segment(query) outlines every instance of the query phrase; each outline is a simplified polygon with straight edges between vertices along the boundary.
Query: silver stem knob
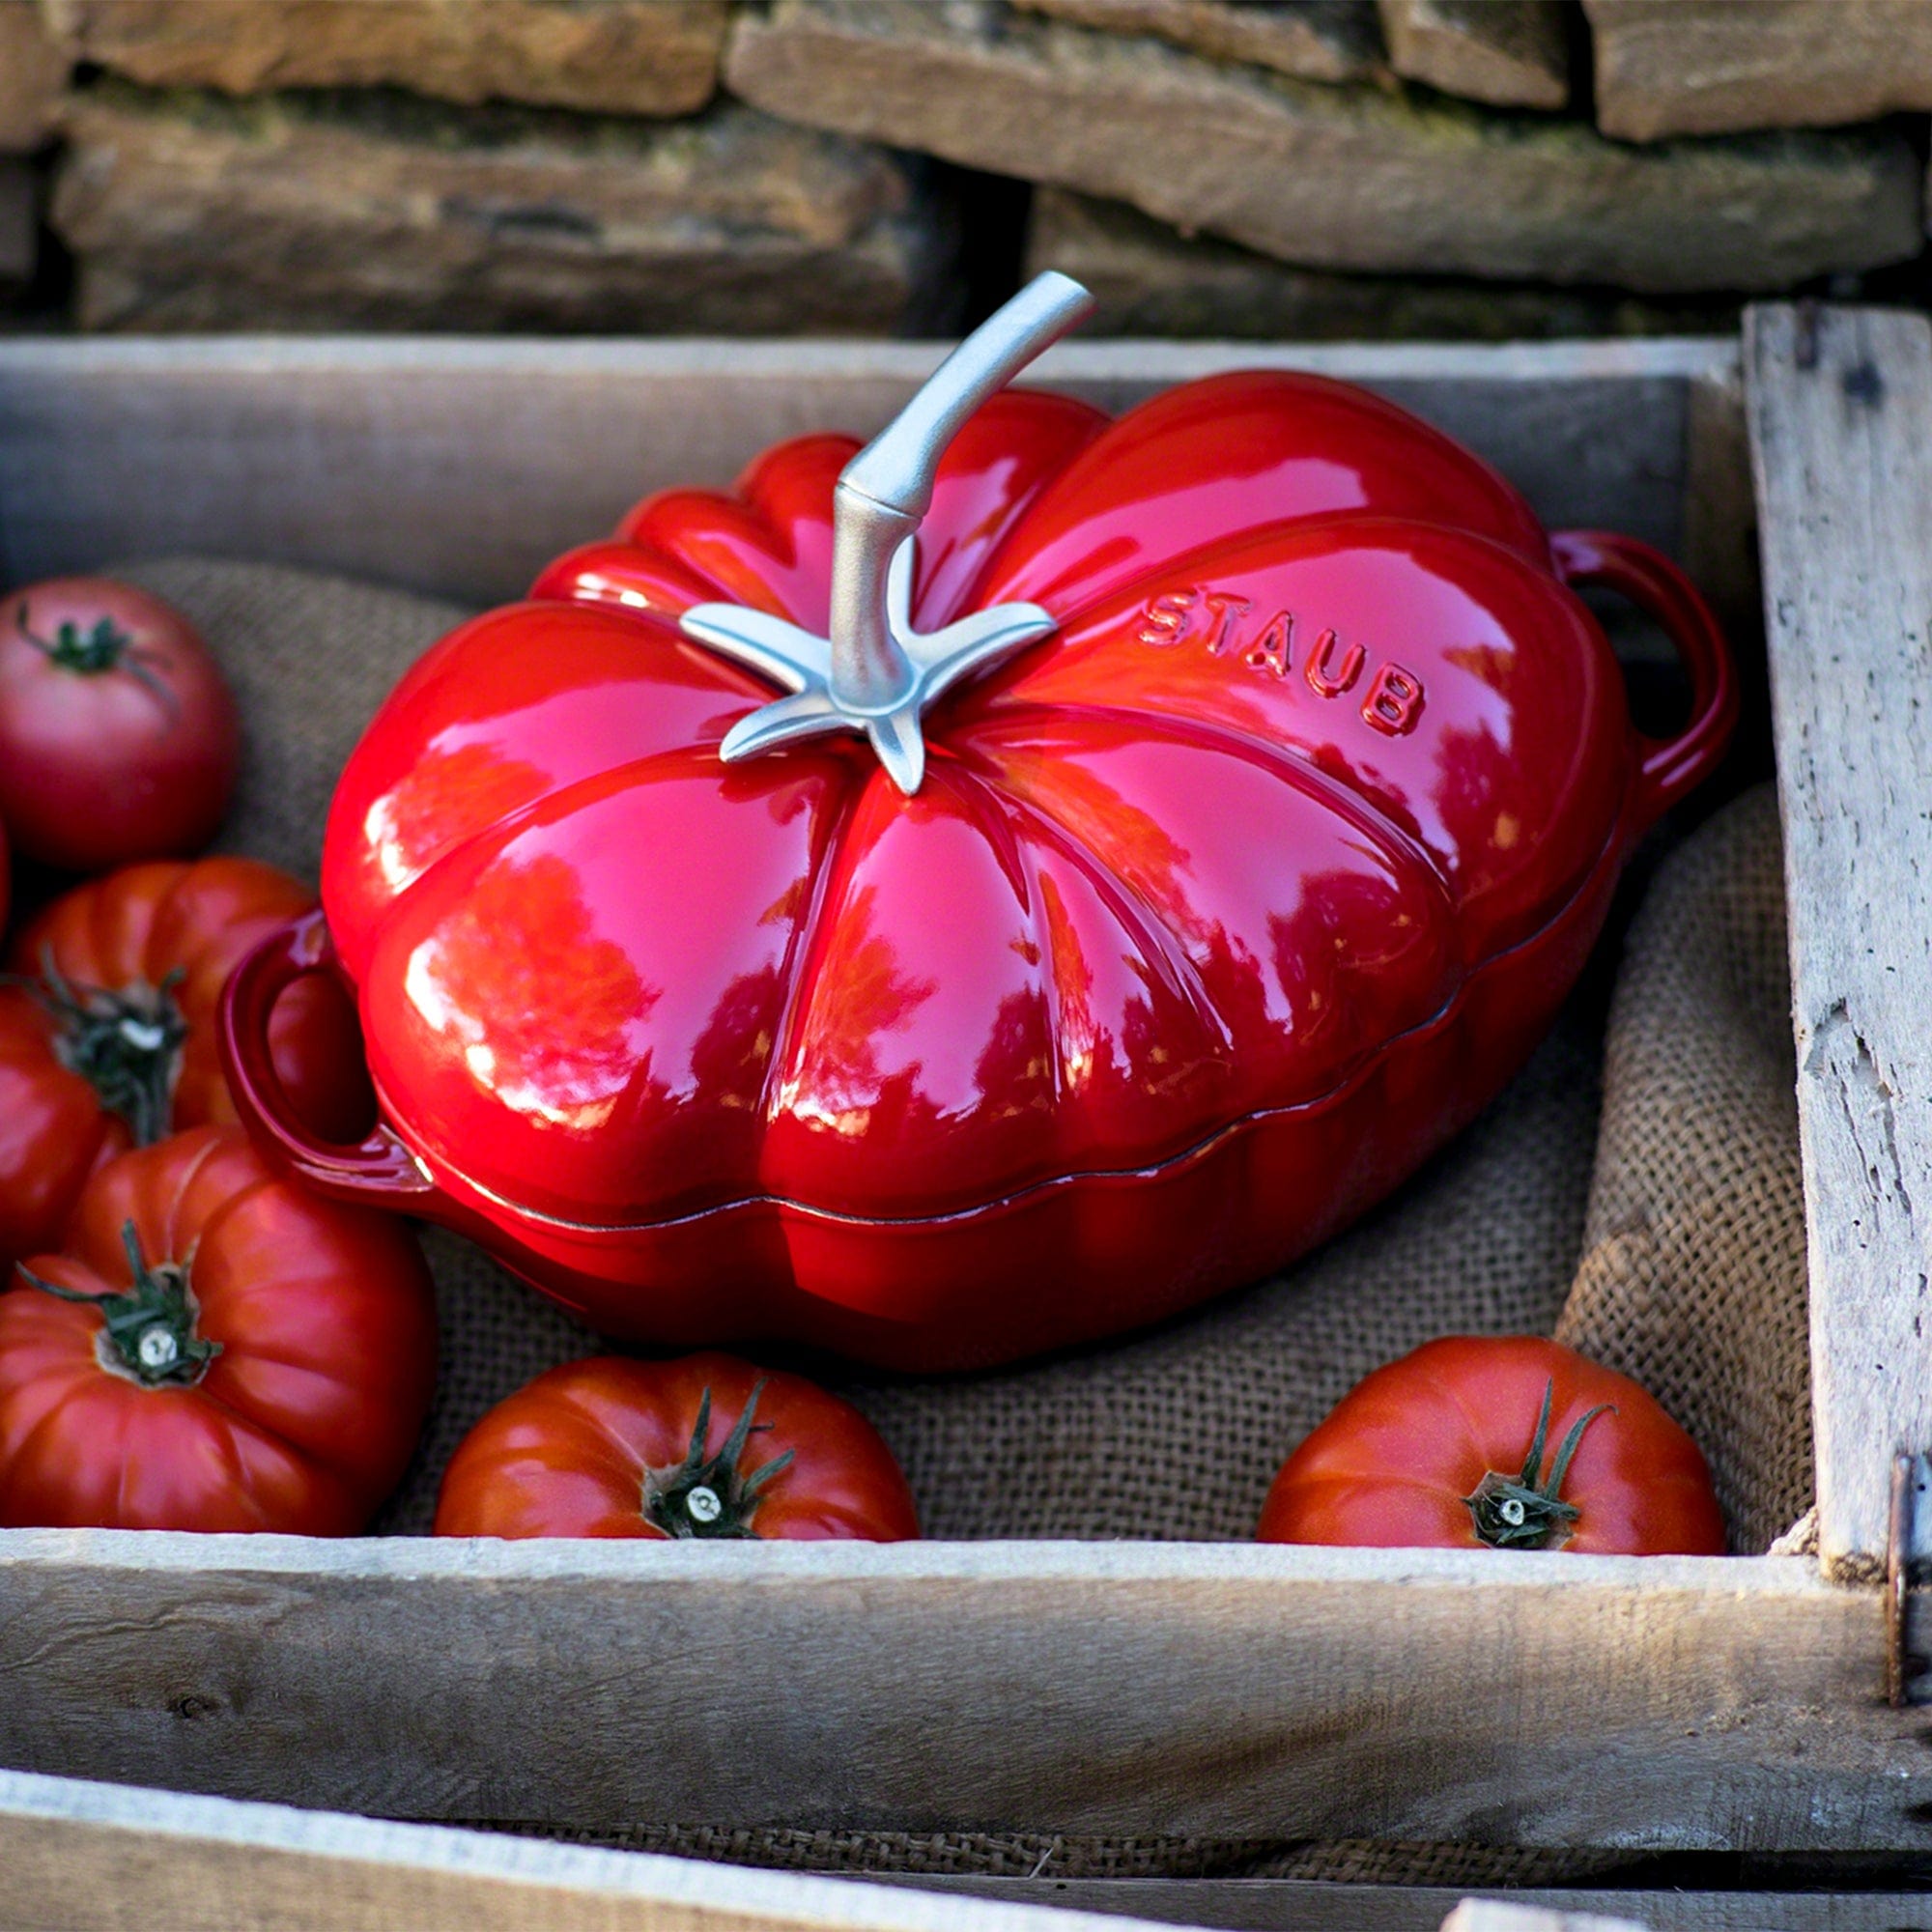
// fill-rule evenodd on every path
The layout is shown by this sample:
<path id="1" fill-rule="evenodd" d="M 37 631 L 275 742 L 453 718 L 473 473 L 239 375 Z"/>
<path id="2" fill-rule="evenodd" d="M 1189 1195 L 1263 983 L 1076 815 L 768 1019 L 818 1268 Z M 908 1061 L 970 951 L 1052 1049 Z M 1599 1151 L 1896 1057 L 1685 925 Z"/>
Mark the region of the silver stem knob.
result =
<path id="1" fill-rule="evenodd" d="M 918 790 L 924 773 L 922 713 L 949 686 L 1051 632 L 1056 621 L 1038 606 L 1017 603 L 971 613 L 930 637 L 913 632 L 911 617 L 915 532 L 931 500 L 934 477 L 947 447 L 970 414 L 1094 307 L 1090 293 L 1066 276 L 1049 271 L 1037 278 L 957 347 L 893 422 L 845 466 L 836 489 L 829 638 L 824 639 L 764 613 L 726 604 L 700 604 L 680 620 L 686 635 L 786 686 L 791 694 L 741 719 L 720 746 L 727 763 L 831 730 L 866 733 L 895 782 L 908 795 Z"/>

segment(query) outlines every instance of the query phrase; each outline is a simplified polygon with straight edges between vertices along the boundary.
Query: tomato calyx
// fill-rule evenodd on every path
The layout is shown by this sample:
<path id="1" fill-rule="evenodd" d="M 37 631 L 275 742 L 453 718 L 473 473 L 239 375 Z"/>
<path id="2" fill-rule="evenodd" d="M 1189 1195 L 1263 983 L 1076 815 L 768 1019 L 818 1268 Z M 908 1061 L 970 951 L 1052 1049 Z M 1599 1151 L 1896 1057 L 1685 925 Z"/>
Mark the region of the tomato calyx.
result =
<path id="1" fill-rule="evenodd" d="M 650 1521 L 672 1538 L 757 1539 L 749 1522 L 769 1485 L 795 1460 L 793 1449 L 745 1474 L 738 1465 L 753 1434 L 770 1430 L 772 1424 L 753 1424 L 755 1405 L 767 1379 L 761 1377 L 754 1384 L 738 1420 L 715 1458 L 704 1455 L 713 1399 L 708 1385 L 702 1390 L 689 1450 L 682 1463 L 664 1470 L 646 1469 L 643 1490 L 643 1513 Z"/>
<path id="2" fill-rule="evenodd" d="M 71 618 L 61 620 L 51 640 L 31 629 L 29 605 L 23 601 L 17 608 L 14 620 L 20 636 L 58 668 L 82 676 L 95 676 L 123 668 L 154 696 L 173 717 L 179 714 L 179 697 L 152 668 L 162 660 L 137 646 L 132 634 L 119 627 L 107 614 L 98 617 L 92 627 L 85 630 Z"/>
<path id="3" fill-rule="evenodd" d="M 1580 1515 L 1578 1507 L 1560 1498 L 1560 1489 L 1586 1429 L 1600 1414 L 1616 1411 L 1613 1404 L 1596 1406 L 1577 1421 L 1558 1447 L 1546 1485 L 1540 1472 L 1553 1399 L 1553 1378 L 1547 1386 L 1523 1468 L 1516 1478 L 1488 1471 L 1473 1492 L 1463 1499 L 1471 1512 L 1477 1536 L 1488 1546 L 1500 1548 L 1543 1548 L 1567 1543 L 1571 1525 Z"/>
<path id="4" fill-rule="evenodd" d="M 49 949 L 43 953 L 41 976 L 21 981 L 57 1023 L 55 1053 L 63 1065 L 92 1084 L 103 1108 L 124 1120 L 137 1146 L 153 1145 L 171 1131 L 173 1097 L 188 1028 L 173 993 L 185 975 L 178 967 L 156 987 L 139 982 L 116 990 L 71 983 L 59 972 Z"/>
<path id="5" fill-rule="evenodd" d="M 199 1381 L 215 1356 L 222 1352 L 222 1344 L 200 1337 L 195 1330 L 198 1309 L 185 1265 L 170 1262 L 150 1265 L 143 1257 L 134 1221 L 124 1222 L 123 1240 L 130 1271 L 130 1287 L 127 1291 L 93 1293 L 62 1288 L 19 1264 L 17 1272 L 32 1287 L 66 1302 L 92 1305 L 102 1314 L 103 1327 L 98 1349 L 103 1367 L 131 1376 L 145 1387 L 189 1386 Z"/>

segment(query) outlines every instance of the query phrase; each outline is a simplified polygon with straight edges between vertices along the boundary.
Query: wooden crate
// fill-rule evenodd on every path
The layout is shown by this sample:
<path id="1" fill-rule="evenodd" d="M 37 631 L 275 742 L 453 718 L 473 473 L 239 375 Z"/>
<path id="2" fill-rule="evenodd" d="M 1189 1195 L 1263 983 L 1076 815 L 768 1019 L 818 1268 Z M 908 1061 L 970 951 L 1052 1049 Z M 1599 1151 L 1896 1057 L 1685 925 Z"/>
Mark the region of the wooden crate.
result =
<path id="1" fill-rule="evenodd" d="M 0 1932 L 1155 1932 L 1155 1927 L 1217 1927 L 1232 1932 L 1923 1932 L 1932 1925 L 1932 1894 L 1912 1891 L 1802 1892 L 1520 1889 L 1468 1898 L 1453 1889 L 1256 1880 L 895 1879 L 880 1883 L 757 1870 L 0 1771 Z"/>
<path id="2" fill-rule="evenodd" d="M 1822 1558 L 1629 1558 L 1157 1544 L 583 1545 L 26 1531 L 0 1534 L 0 1763 L 28 1770 L 420 1820 L 491 1820 L 615 1832 L 636 1824 L 1474 1841 L 1502 1845 L 1794 1852 L 1932 1849 L 1932 1725 L 1897 1698 L 1915 1688 L 1913 1561 L 1931 1515 L 1897 1459 L 1932 1445 L 1932 330 L 1904 315 L 1776 307 L 1755 312 L 1739 343 L 1593 344 L 1507 349 L 1063 346 L 1038 375 L 1114 407 L 1208 369 L 1263 363 L 1317 368 L 1379 387 L 1499 462 L 1553 525 L 1611 524 L 1675 550 L 1737 617 L 1760 524 L 1785 820 L 1811 1262 Z M 15 582 L 126 554 L 199 548 L 338 567 L 476 598 L 503 595 L 653 483 L 723 479 L 766 441 L 815 425 L 878 426 L 935 359 L 917 346 L 257 341 L 0 343 L 0 567 Z"/>
<path id="3" fill-rule="evenodd" d="M 1135 1919 L 962 1897 L 931 1897 L 915 1889 L 754 1871 L 645 1855 L 624 1854 L 0 1772 L 0 1932 L 1153 1932 Z M 1917 1899 L 1889 1894 L 1830 1917 L 1797 1899 L 1792 1917 L 1693 1916 L 1668 1894 L 1523 1894 L 1511 1903 L 1461 1899 L 1454 1892 L 1303 1885 L 1272 1888 L 1264 1925 L 1291 1932 L 1642 1932 L 1627 1909 L 1611 1918 L 1598 1909 L 1653 1904 L 1662 1915 L 1643 1922 L 1666 1932 L 1743 1932 L 1772 1923 L 1801 1932 L 1877 1932 L 1910 1922 Z M 1154 1888 L 1171 1904 L 1179 1888 Z"/>

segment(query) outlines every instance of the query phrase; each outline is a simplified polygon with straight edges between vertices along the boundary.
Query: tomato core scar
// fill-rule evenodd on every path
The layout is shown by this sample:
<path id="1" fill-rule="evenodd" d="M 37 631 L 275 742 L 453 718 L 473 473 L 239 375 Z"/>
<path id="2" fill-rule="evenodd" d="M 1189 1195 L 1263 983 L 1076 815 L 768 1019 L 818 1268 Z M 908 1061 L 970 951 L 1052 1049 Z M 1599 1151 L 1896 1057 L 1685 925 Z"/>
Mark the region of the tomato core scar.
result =
<path id="1" fill-rule="evenodd" d="M 173 1366 L 180 1352 L 176 1339 L 165 1327 L 150 1327 L 141 1337 L 136 1347 L 141 1365 L 151 1371 L 159 1371 Z"/>

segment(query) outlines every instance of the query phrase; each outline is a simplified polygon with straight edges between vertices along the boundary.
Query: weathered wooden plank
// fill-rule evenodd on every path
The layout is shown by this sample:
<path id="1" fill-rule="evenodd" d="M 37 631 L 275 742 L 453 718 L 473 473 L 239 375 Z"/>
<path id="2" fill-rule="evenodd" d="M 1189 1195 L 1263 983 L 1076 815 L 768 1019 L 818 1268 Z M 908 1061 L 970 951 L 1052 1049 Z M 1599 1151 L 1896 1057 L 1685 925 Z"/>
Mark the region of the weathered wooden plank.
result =
<path id="1" fill-rule="evenodd" d="M 1443 1921 L 1442 1932 L 1641 1932 L 1633 1916 L 1614 1917 L 1566 1909 L 1562 1906 L 1515 1900 L 1469 1898 L 1461 1902 Z"/>
<path id="2" fill-rule="evenodd" d="M 0 1771 L 0 1932 L 398 1932 L 459 1926 L 469 1932 L 779 1932 L 838 1926 L 844 1932 L 1118 1932 L 1138 1922 L 1223 1927 L 1233 1932 L 1430 1932 L 1460 1910 L 1459 1932 L 1542 1932 L 1567 1918 L 1573 1931 L 1634 1919 L 1659 1932 L 1918 1932 L 1932 1926 L 1932 1895 L 1895 1892 L 1774 1893 L 1619 1890 L 1512 1890 L 1506 1898 L 1465 1902 L 1456 1889 L 1265 1881 L 1062 1881 L 918 1875 L 866 1883 L 799 1876 Z"/>
<path id="3" fill-rule="evenodd" d="M 0 1771 L 0 1932 L 1098 1932 L 1104 1922 L 1030 1904 L 1003 1904 L 637 1854 L 624 1854 Z"/>
<path id="4" fill-rule="evenodd" d="M 1088 1914 L 1115 1914 L 1170 1924 L 1225 1928 L 1225 1932 L 1434 1932 L 1463 1895 L 1456 1889 L 1276 1880 L 1060 1880 L 927 1874 L 893 1879 L 893 1883 L 1008 1903 L 1036 1902 Z M 1776 1891 L 1513 1887 L 1500 1899 L 1506 1905 L 1594 1920 L 1636 1921 L 1656 1932 L 1932 1932 L 1932 1895 L 1921 1891 L 1850 1890 Z"/>
<path id="5" fill-rule="evenodd" d="M 27 1769 L 407 1817 L 628 1829 L 641 1824 L 1428 1840 L 1745 1849 L 1932 1847 L 1932 1756 L 1922 1720 L 1884 1706 L 1881 1593 L 1833 1588 L 1805 1559 L 1653 1559 L 1173 1545 L 640 1546 L 404 1540 L 346 1542 L 17 1530 L 0 1535 L 0 1761 Z"/>
<path id="6" fill-rule="evenodd" d="M 1681 562 L 1724 624 L 1742 661 L 1751 661 L 1750 644 L 1763 623 L 1757 535 L 1757 518 L 1741 368 L 1735 364 L 1690 382 L 1686 441 Z"/>
<path id="7" fill-rule="evenodd" d="M 1806 1197 L 1821 1557 L 1831 1575 L 1864 1581 L 1884 1575 L 1894 1457 L 1932 1446 L 1932 1032 L 1926 997 L 1932 962 L 1932 325 L 1906 313 L 1771 306 L 1747 318 L 1747 363 L 1789 905 L 1802 1153 Z"/>
<path id="8" fill-rule="evenodd" d="M 96 566 L 110 557 L 197 550 L 341 570 L 482 603 L 520 593 L 546 559 L 604 529 L 639 495 L 676 483 L 724 484 L 759 449 L 781 437 L 833 426 L 867 436 L 885 424 L 945 352 L 938 345 L 233 338 L 160 342 L 0 340 L 0 570 L 14 582 Z M 1368 384 L 1461 437 L 1510 473 L 1552 526 L 1612 524 L 1672 551 L 1678 544 L 1687 445 L 1686 384 L 1736 369 L 1734 343 L 1662 340 L 1517 347 L 1179 345 L 1130 341 L 1065 344 L 1037 365 L 1038 378 L 1118 411 L 1169 384 L 1234 367 L 1302 367 Z"/>

